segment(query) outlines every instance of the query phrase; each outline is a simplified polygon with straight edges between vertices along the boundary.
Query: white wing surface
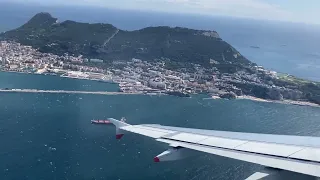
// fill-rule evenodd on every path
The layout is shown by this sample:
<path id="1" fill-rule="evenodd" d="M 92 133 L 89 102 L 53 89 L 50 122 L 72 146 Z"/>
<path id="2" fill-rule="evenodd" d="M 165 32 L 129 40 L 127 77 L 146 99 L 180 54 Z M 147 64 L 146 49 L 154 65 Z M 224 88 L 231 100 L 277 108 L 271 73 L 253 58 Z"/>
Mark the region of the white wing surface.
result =
<path id="1" fill-rule="evenodd" d="M 171 148 L 155 157 L 153 161 L 157 162 L 175 160 L 181 159 L 192 155 L 194 151 L 198 151 L 231 158 L 244 161 L 262 165 L 267 167 L 294 172 L 317 177 L 320 177 L 320 137 L 295 136 L 262 134 L 218 131 L 184 128 L 156 125 L 150 125 L 146 124 L 138 125 L 130 125 L 111 118 L 109 120 L 116 126 L 117 138 L 122 137 L 125 132 L 130 132 L 153 138 L 157 141 L 169 144 Z"/>

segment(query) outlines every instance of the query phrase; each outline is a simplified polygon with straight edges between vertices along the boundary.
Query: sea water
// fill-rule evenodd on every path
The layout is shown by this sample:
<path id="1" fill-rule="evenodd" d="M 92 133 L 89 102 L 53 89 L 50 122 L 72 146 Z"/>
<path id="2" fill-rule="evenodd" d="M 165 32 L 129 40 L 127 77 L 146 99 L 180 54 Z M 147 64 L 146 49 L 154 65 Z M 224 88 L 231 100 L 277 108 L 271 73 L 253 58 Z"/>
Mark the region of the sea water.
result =
<path id="1" fill-rule="evenodd" d="M 189 98 L 183 98 L 167 96 L 131 95 L 87 95 L 65 94 L 25 93 L 0 93 L 0 179 L 45 179 L 67 179 L 71 180 L 88 179 L 120 179 L 124 180 L 137 179 L 202 179 L 243 179 L 262 167 L 252 164 L 207 154 L 178 161 L 159 163 L 153 163 L 153 157 L 166 150 L 168 146 L 149 138 L 132 134 L 127 134 L 120 140 L 115 140 L 115 130 L 114 126 L 94 125 L 90 123 L 90 119 L 105 119 L 109 117 L 118 118 L 125 117 L 130 124 L 157 124 L 195 128 L 247 132 L 298 135 L 309 135 L 320 136 L 320 108 L 248 101 L 250 100 L 208 100 L 200 96 L 193 96 Z M 98 82 L 86 81 L 80 81 L 72 79 L 61 80 L 65 78 L 42 76 L 62 88 L 68 87 L 70 83 L 76 84 L 75 87 L 92 86 L 104 86 L 106 90 L 112 90 L 116 85 L 111 84 L 97 85 Z M 0 73 L 0 79 L 4 76 L 11 79 L 12 84 L 19 86 L 20 82 L 39 78 L 38 75 L 31 75 L 7 73 Z M 39 84 L 31 87 L 39 89 L 46 89 L 52 85 Z M 0 80 L 0 87 L 6 86 Z"/>

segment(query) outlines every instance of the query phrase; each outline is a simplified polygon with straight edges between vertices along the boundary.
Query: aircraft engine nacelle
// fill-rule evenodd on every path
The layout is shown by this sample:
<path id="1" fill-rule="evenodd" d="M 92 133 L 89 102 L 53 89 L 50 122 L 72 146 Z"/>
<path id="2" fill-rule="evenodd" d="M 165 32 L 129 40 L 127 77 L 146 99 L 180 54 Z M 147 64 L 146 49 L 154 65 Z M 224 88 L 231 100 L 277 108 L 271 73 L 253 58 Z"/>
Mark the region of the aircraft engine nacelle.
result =
<path id="1" fill-rule="evenodd" d="M 169 149 L 160 154 L 155 157 L 154 158 L 154 162 L 171 161 L 183 159 L 191 156 L 195 153 L 193 152 L 195 151 L 180 147 L 173 147 Z"/>

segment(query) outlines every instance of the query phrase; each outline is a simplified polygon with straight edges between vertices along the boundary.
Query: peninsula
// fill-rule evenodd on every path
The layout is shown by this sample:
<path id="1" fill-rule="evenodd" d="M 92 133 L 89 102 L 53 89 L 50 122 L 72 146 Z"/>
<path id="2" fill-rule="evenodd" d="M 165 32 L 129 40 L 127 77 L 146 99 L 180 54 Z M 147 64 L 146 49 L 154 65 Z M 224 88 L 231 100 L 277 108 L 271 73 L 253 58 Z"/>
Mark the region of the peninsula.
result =
<path id="1" fill-rule="evenodd" d="M 121 91 L 137 93 L 161 93 L 176 94 L 174 92 L 186 94 L 199 93 L 207 93 L 225 98 L 247 97 L 252 96 L 257 98 L 280 101 L 290 100 L 320 104 L 320 83 L 301 79 L 285 74 L 281 74 L 263 68 L 250 61 L 228 43 L 222 40 L 216 31 L 196 30 L 178 27 L 150 27 L 133 31 L 127 31 L 119 29 L 109 24 L 98 23 L 94 24 L 82 23 L 71 21 L 60 22 L 48 13 L 39 13 L 19 28 L 0 34 L 0 52 L 1 70 L 8 71 L 56 74 L 66 77 L 80 78 L 119 83 Z"/>

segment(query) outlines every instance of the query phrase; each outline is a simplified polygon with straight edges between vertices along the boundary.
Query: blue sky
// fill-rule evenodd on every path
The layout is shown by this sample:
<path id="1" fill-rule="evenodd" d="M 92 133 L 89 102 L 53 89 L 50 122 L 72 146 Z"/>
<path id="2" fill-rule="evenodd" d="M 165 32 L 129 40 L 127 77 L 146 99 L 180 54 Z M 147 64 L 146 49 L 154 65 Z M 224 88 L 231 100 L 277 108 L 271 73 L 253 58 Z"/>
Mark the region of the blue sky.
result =
<path id="1" fill-rule="evenodd" d="M 166 12 L 185 13 L 228 16 L 248 18 L 270 20 L 300 22 L 320 24 L 320 21 L 318 17 L 320 17 L 320 0 L 245 0 L 0 0 L 0 1 L 16 1 L 22 3 L 35 3 L 43 5 L 66 5 L 89 6 L 95 6 L 113 8 L 124 9 L 145 10 Z"/>

